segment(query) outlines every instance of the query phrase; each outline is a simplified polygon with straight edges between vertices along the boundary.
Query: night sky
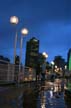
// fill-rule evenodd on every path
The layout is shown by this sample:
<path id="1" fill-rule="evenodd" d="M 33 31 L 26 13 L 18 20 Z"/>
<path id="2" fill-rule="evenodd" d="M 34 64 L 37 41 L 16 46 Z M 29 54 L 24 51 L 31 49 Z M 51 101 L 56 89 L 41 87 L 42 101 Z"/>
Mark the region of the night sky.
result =
<path id="1" fill-rule="evenodd" d="M 20 45 L 20 40 L 21 34 L 20 32 L 23 27 L 24 27 L 28 28 L 29 32 L 29 34 L 25 37 L 23 39 L 23 48 L 22 57 L 22 61 L 24 64 L 26 41 L 28 40 L 34 36 L 35 37 L 39 40 L 40 40 L 40 47 L 39 51 L 42 52 L 47 52 L 49 56 L 48 59 L 49 62 L 53 60 L 55 55 L 60 55 L 67 60 L 67 53 L 69 49 L 70 47 L 71 49 L 71 1 L 69 0 L 0 0 L 0 55 L 4 55 L 5 57 L 9 57 L 11 61 L 12 63 L 13 61 L 14 43 L 15 33 L 16 29 L 18 33 L 17 49 L 17 53 L 19 56 L 20 49 L 19 51 Z M 18 16 L 19 20 L 19 24 L 15 27 L 12 25 L 11 25 L 9 21 L 11 16 L 15 16 L 13 15 Z"/>

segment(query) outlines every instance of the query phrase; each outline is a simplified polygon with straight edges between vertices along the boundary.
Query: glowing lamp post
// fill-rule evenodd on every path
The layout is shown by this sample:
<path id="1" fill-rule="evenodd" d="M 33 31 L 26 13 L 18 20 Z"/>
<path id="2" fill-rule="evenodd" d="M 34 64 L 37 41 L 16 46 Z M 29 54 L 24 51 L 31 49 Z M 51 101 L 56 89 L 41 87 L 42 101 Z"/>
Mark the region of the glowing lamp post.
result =
<path id="1" fill-rule="evenodd" d="M 55 69 L 57 69 L 57 65 L 55 65 Z"/>
<path id="2" fill-rule="evenodd" d="M 28 33 L 28 29 L 24 28 L 21 30 L 22 37 L 21 35 L 20 46 L 20 53 L 19 66 L 19 73 L 20 75 L 21 69 L 21 62 L 22 54 L 22 50 L 23 40 L 23 36 L 26 36 Z M 18 83 L 19 81 L 19 76 L 18 77 Z"/>
<path id="3" fill-rule="evenodd" d="M 14 16 L 13 15 L 10 19 L 10 23 L 14 24 L 18 24 L 19 20 L 18 17 Z"/>
<path id="4" fill-rule="evenodd" d="M 48 58 L 48 54 L 45 52 L 43 52 L 42 55 L 46 58 Z"/>
<path id="5" fill-rule="evenodd" d="M 10 19 L 10 23 L 14 25 L 17 25 L 19 21 L 18 17 L 14 16 L 13 15 Z M 17 38 L 17 32 L 16 32 L 14 44 L 14 65 L 15 63 L 16 51 Z"/>
<path id="6" fill-rule="evenodd" d="M 44 57 L 45 58 L 43 63 L 42 66 L 42 79 L 44 82 L 45 78 L 46 66 L 46 59 L 48 56 L 49 55 L 45 53 L 47 52 L 43 52 L 42 54 Z"/>
<path id="7" fill-rule="evenodd" d="M 21 30 L 21 34 L 23 35 L 27 35 L 28 33 L 28 29 L 24 28 Z"/>
<path id="8" fill-rule="evenodd" d="M 65 65 L 65 71 L 67 69 L 67 65 Z"/>
<path id="9" fill-rule="evenodd" d="M 54 65 L 54 63 L 55 62 L 51 61 L 51 64 Z"/>
<path id="10" fill-rule="evenodd" d="M 55 62 L 51 61 L 52 69 L 52 73 L 53 71 L 54 63 Z"/>

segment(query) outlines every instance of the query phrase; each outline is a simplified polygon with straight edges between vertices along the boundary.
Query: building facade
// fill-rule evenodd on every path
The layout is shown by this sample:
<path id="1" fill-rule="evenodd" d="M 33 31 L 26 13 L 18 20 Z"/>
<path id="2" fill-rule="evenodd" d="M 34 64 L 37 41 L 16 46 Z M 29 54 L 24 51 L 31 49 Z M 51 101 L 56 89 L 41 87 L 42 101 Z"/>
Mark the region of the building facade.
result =
<path id="1" fill-rule="evenodd" d="M 27 42 L 26 47 L 26 55 L 25 59 L 26 57 L 25 62 L 25 66 L 30 67 L 31 67 L 35 68 L 37 64 L 39 51 L 39 40 L 38 40 L 34 37 L 32 38 Z"/>
<path id="2" fill-rule="evenodd" d="M 0 56 L 0 64 L 6 64 L 10 63 L 10 59 L 1 55 Z"/>

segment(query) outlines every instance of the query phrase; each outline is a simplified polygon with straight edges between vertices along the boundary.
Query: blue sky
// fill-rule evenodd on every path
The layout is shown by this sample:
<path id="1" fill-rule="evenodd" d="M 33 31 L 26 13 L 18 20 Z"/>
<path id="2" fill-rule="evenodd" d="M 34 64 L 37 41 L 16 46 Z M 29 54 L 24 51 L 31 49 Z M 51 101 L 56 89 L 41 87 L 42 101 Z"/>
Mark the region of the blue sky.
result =
<path id="1" fill-rule="evenodd" d="M 54 56 L 59 55 L 63 56 L 63 58 L 67 59 L 67 53 L 69 49 L 70 48 L 71 48 L 71 12 L 71 1 L 69 0 L 5 0 L 0 0 L 0 54 L 4 55 L 5 56 L 10 58 L 13 63 L 14 42 L 15 34 L 15 29 L 16 29 L 18 33 L 17 49 L 17 53 L 19 56 L 20 48 L 20 39 L 21 35 L 20 30 L 24 27 L 28 28 L 29 32 L 29 34 L 25 37 L 23 39 L 22 59 L 23 64 L 24 62 L 25 57 L 26 41 L 28 40 L 34 36 L 38 39 L 40 40 L 40 47 L 39 51 L 42 52 L 47 52 L 49 56 L 48 59 L 49 62 L 53 60 L 54 58 Z M 14 15 L 18 16 L 19 20 L 19 24 L 16 27 L 16 28 L 11 25 L 9 21 L 10 17 L 10 16 L 14 16 Z"/>

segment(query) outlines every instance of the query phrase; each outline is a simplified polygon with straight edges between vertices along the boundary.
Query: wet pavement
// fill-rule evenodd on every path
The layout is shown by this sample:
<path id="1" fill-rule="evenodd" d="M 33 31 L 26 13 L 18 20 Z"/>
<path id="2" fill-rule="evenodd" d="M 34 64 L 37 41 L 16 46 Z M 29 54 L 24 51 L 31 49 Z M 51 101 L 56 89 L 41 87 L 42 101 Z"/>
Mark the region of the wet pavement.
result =
<path id="1" fill-rule="evenodd" d="M 41 91 L 41 93 L 38 99 L 38 108 L 65 108 L 66 107 L 64 99 L 64 94 L 62 92 L 61 94 L 57 96 L 53 96 L 52 91 L 48 90 L 49 91 Z"/>
<path id="2" fill-rule="evenodd" d="M 27 83 L 21 85 L 17 87 L 16 86 L 12 87 L 13 86 L 9 87 L 8 87 L 3 88 L 5 87 L 2 88 L 1 86 L 0 91 L 0 108 L 67 108 L 67 107 L 64 97 L 64 93 L 62 92 L 59 94 L 53 93 L 53 91 L 52 86 L 50 82 L 48 83 L 47 81 L 43 83 L 39 82 L 41 83 L 37 82 Z"/>

